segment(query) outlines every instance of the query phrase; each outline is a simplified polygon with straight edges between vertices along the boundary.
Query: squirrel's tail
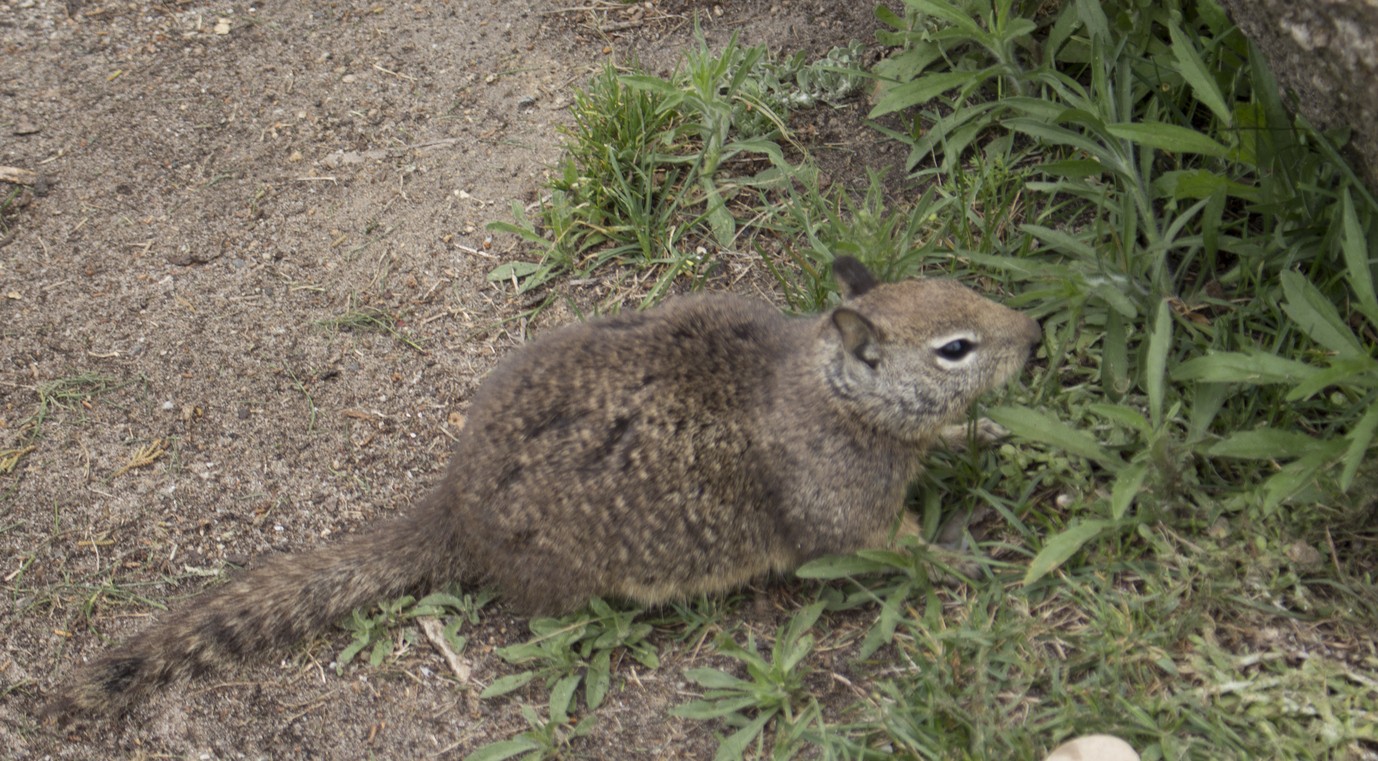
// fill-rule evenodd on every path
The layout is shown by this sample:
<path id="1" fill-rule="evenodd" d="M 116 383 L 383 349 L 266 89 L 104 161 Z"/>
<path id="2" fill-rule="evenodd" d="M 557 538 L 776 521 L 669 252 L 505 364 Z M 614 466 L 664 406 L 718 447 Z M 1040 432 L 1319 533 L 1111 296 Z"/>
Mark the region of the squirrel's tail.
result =
<path id="1" fill-rule="evenodd" d="M 43 717 L 60 721 L 120 713 L 161 685 L 216 669 L 222 663 L 293 642 L 329 626 L 360 606 L 408 592 L 427 583 L 443 583 L 452 579 L 457 551 L 447 537 L 436 536 L 434 520 L 423 522 L 420 516 L 411 516 L 388 523 L 373 531 L 303 553 L 277 556 L 246 572 L 225 586 L 208 592 L 79 671 L 43 708 Z"/>

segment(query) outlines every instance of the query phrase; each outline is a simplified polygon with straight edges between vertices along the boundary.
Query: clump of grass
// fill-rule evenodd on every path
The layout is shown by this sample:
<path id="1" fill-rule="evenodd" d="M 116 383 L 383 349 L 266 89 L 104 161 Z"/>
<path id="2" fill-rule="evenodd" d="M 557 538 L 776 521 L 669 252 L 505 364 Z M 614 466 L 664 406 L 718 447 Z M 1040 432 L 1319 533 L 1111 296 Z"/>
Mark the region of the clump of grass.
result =
<path id="1" fill-rule="evenodd" d="M 837 49 L 821 60 L 806 64 L 802 57 L 775 58 L 762 46 L 742 46 L 734 36 L 721 51 L 711 51 L 701 37 L 681 68 L 668 78 L 653 77 L 633 63 L 624 70 L 610 64 L 575 96 L 566 149 L 535 221 L 514 205 L 514 223 L 492 223 L 489 228 L 515 234 L 538 248 L 543 261 L 506 263 L 490 273 L 490 280 L 520 279 L 523 289 L 535 288 L 561 272 L 585 274 L 609 263 L 630 263 L 662 270 L 653 301 L 676 276 L 698 272 L 714 250 L 732 249 L 745 228 L 761 225 L 761 218 L 752 204 L 757 193 L 784 192 L 799 183 L 816 185 L 816 170 L 801 154 L 787 127 L 790 110 L 843 99 L 858 91 L 864 76 L 846 66 L 859 58 L 859 44 Z"/>
<path id="2" fill-rule="evenodd" d="M 465 757 L 471 761 L 493 761 L 522 754 L 527 758 L 543 758 L 560 754 L 574 739 L 587 735 L 596 725 L 597 712 L 612 686 L 612 656 L 615 650 L 624 652 L 648 670 L 659 667 L 658 651 L 648 638 L 652 630 L 651 625 L 637 620 L 640 609 L 618 610 L 600 599 L 593 599 L 583 611 L 561 618 L 534 618 L 530 623 L 532 640 L 500 649 L 499 656 L 526 669 L 496 680 L 480 694 L 484 698 L 496 698 L 513 692 L 536 680 L 543 681 L 550 693 L 544 718 L 536 707 L 523 703 L 521 711 L 530 728 L 512 738 L 482 747 Z M 584 716 L 575 720 L 582 692 Z"/>
<path id="3" fill-rule="evenodd" d="M 3 242 L 13 234 L 15 224 L 14 219 L 18 213 L 18 205 L 24 189 L 16 184 L 6 187 L 7 183 L 0 183 L 0 242 Z"/>
<path id="4" fill-rule="evenodd" d="M 387 335 L 420 353 L 426 353 L 425 348 L 397 328 L 400 322 L 398 317 L 384 310 L 371 307 L 365 307 L 350 310 L 338 316 L 318 321 L 317 325 L 337 330 L 372 332 Z"/>
<path id="5" fill-rule="evenodd" d="M 21 425 L 21 429 L 26 431 L 24 441 L 32 442 L 41 437 L 43 425 L 55 410 L 73 408 L 119 388 L 126 384 L 99 373 L 86 372 L 39 384 L 35 389 L 38 400 L 36 412 Z"/>
<path id="6" fill-rule="evenodd" d="M 342 626 L 352 634 L 351 642 L 336 657 L 334 667 L 339 674 L 355 657 L 367 652 L 367 661 L 372 666 L 379 666 L 392 656 L 399 640 L 406 645 L 414 643 L 418 636 L 414 629 L 409 629 L 396 638 L 392 636 L 392 629 L 400 624 L 424 617 L 444 618 L 448 619 L 440 634 L 453 653 L 463 653 L 468 641 L 459 631 L 464 623 L 476 624 L 478 612 L 494 598 L 491 592 L 482 591 L 476 594 L 463 594 L 448 592 L 435 592 L 418 600 L 410 595 L 380 603 L 377 609 L 366 614 L 356 610 Z"/>
<path id="7" fill-rule="evenodd" d="M 740 759 L 753 745 L 758 755 L 764 752 L 764 730 L 773 721 L 776 725 L 773 754 L 777 756 L 789 755 L 803 746 L 802 734 L 818 717 L 818 705 L 808 694 L 803 680 L 810 670 L 805 661 L 814 649 L 814 638 L 809 632 L 824 610 L 827 603 L 819 600 L 796 613 L 777 635 L 768 656 L 760 653 L 753 635 L 749 634 L 745 647 L 726 635 L 718 640 L 717 653 L 739 662 L 745 669 L 748 678 L 743 679 L 714 668 L 687 669 L 684 676 L 706 690 L 701 698 L 674 709 L 677 715 L 689 718 L 722 720 L 736 730 L 721 740 L 715 760 Z"/>

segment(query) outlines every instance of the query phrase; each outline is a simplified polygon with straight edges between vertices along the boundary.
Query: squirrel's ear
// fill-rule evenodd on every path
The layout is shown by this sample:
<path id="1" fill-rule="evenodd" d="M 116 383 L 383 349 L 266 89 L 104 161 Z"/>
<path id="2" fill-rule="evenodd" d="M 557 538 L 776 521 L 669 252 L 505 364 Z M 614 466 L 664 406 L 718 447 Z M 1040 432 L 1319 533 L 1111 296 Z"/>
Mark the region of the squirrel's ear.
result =
<path id="1" fill-rule="evenodd" d="M 859 313 L 846 307 L 839 307 L 832 313 L 832 320 L 839 332 L 844 349 L 849 353 L 873 369 L 877 366 L 880 358 L 877 346 L 878 334 L 873 324 Z"/>
<path id="2" fill-rule="evenodd" d="M 841 289 L 844 299 L 849 299 L 862 295 L 877 285 L 878 281 L 870 271 L 856 258 L 849 256 L 838 256 L 833 263 L 833 273 Z"/>

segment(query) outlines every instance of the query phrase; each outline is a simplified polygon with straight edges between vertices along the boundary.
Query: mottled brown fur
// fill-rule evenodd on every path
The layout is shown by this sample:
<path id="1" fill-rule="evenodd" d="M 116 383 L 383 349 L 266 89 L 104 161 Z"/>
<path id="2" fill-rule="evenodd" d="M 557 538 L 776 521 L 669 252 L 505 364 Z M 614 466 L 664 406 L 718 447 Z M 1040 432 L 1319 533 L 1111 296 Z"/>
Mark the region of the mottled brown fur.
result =
<path id="1" fill-rule="evenodd" d="M 554 331 L 505 359 L 479 389 L 444 480 L 409 517 L 317 550 L 272 559 L 162 621 L 80 671 L 48 705 L 46 715 L 64 717 L 118 713 L 159 685 L 208 670 L 229 659 L 290 643 L 382 598 L 458 579 L 493 585 L 521 609 L 534 613 L 566 612 L 596 595 L 653 603 L 732 588 L 768 572 L 792 570 L 813 557 L 883 544 L 902 508 L 905 489 L 921 470 L 921 456 L 976 397 L 1019 371 L 1040 334 L 1035 322 L 950 281 L 920 280 L 881 285 L 856 260 L 841 258 L 835 268 L 846 298 L 840 307 L 810 318 L 786 318 L 767 305 L 723 294 L 677 299 L 653 311 L 603 319 Z"/>

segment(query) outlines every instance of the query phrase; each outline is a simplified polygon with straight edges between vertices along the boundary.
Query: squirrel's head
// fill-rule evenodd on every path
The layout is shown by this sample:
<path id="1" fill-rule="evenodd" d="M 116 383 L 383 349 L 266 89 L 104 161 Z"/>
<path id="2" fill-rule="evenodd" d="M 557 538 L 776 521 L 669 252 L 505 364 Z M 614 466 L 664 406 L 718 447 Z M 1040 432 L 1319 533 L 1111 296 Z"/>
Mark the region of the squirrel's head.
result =
<path id="1" fill-rule="evenodd" d="M 931 439 L 942 427 L 962 415 L 977 397 L 1019 373 L 1041 337 L 1041 328 L 1029 317 L 985 298 L 954 281 L 921 279 L 881 284 L 857 259 L 839 256 L 833 266 L 844 300 L 822 318 L 826 374 L 840 404 L 867 424 L 905 440 Z"/>

